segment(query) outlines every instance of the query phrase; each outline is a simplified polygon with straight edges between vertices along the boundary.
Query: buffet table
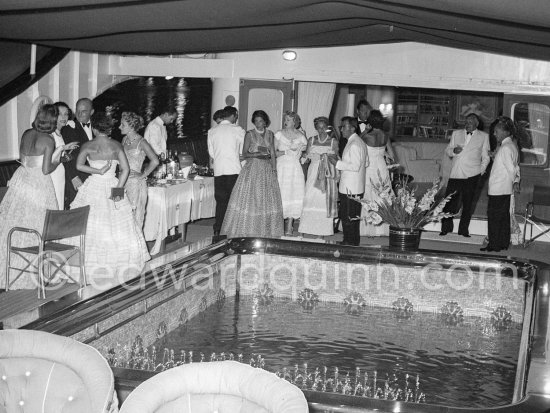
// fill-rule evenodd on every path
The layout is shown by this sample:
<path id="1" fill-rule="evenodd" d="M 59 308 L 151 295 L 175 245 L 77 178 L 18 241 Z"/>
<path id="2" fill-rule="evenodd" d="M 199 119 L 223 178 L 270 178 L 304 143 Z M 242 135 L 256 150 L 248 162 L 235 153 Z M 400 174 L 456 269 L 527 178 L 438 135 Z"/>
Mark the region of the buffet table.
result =
<path id="1" fill-rule="evenodd" d="M 197 176 L 193 180 L 177 181 L 168 181 L 168 183 L 149 185 L 148 190 L 148 198 L 143 230 L 146 241 L 156 241 L 149 254 L 154 255 L 160 252 L 163 240 L 167 237 L 169 230 L 173 227 L 203 218 L 215 217 L 214 182 L 213 177 L 203 177 Z"/>

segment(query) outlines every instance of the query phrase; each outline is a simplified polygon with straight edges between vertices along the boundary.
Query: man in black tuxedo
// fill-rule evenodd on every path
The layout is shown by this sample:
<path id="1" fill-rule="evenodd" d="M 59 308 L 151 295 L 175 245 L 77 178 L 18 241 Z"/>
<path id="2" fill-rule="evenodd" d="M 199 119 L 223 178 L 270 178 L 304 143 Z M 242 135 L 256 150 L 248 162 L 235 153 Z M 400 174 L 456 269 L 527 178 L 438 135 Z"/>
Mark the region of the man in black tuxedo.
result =
<path id="1" fill-rule="evenodd" d="M 74 200 L 78 189 L 88 177 L 87 173 L 81 172 L 76 169 L 76 162 L 81 146 L 93 138 L 90 122 L 90 118 L 93 113 L 93 108 L 92 101 L 87 98 L 81 98 L 76 102 L 75 121 L 68 123 L 61 131 L 62 136 L 66 144 L 73 142 L 77 142 L 80 146 L 71 152 L 71 160 L 65 163 L 65 203 L 64 208 L 69 210 L 71 202 Z"/>

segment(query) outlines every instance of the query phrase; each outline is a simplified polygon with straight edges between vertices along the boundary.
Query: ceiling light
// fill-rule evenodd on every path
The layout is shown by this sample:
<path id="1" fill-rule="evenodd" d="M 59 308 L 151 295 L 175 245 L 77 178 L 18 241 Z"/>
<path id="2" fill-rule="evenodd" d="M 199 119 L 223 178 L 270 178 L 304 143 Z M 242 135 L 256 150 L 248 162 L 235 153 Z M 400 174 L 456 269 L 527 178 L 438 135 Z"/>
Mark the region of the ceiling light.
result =
<path id="1" fill-rule="evenodd" d="M 291 50 L 284 50 L 282 53 L 282 55 L 284 60 L 291 61 L 296 60 L 297 56 L 297 54 L 295 51 Z"/>
<path id="2" fill-rule="evenodd" d="M 166 81 L 167 80 L 170 80 L 174 78 L 174 76 L 165 76 Z"/>

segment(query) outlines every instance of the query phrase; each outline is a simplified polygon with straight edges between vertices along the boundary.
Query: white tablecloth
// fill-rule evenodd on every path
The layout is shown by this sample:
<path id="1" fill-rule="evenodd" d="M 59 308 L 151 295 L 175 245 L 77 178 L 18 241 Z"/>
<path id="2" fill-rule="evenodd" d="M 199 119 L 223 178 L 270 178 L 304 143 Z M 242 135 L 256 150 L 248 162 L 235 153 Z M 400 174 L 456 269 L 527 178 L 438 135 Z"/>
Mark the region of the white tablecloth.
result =
<path id="1" fill-rule="evenodd" d="M 178 225 L 203 218 L 215 217 L 214 182 L 213 177 L 198 177 L 193 180 L 164 187 L 149 187 L 147 204 L 143 230 L 146 241 L 156 241 L 150 253 L 154 255 L 160 251 L 162 241 L 167 235 L 169 229 Z"/>

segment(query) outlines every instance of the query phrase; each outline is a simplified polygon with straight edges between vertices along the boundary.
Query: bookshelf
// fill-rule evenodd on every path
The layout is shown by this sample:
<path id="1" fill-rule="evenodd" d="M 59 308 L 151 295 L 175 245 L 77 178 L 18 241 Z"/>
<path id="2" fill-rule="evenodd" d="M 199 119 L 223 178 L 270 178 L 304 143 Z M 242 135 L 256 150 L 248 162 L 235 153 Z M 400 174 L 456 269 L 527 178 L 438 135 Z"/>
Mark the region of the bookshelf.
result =
<path id="1" fill-rule="evenodd" d="M 397 91 L 396 98 L 397 101 L 395 113 L 395 138 L 415 138 L 419 140 L 446 140 L 446 131 L 452 127 L 452 95 L 450 91 L 435 91 L 428 89 L 401 89 Z"/>

